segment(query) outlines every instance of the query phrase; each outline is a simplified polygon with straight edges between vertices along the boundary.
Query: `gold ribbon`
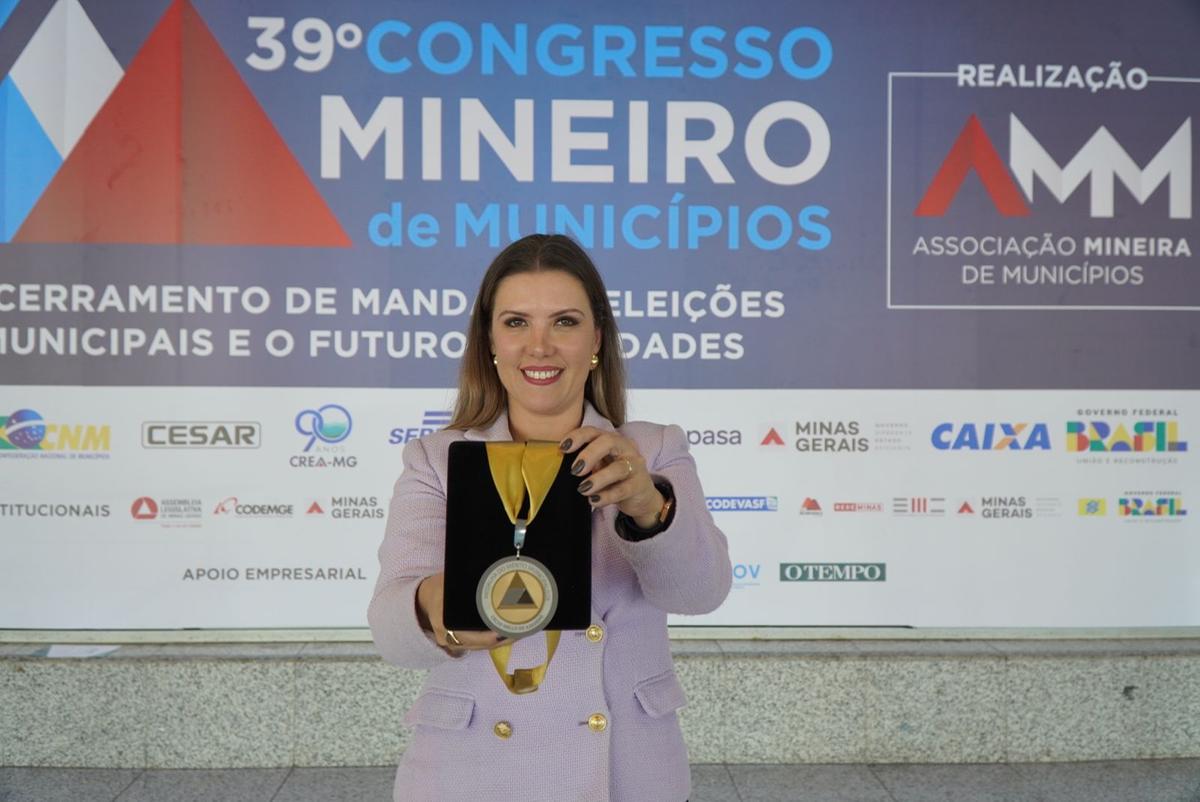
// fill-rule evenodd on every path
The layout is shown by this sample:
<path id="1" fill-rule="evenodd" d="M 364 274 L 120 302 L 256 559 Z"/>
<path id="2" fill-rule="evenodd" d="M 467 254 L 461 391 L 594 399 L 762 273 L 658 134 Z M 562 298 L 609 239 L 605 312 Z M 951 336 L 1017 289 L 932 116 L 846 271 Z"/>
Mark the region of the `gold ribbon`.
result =
<path id="1" fill-rule="evenodd" d="M 527 491 L 529 499 L 529 508 L 526 523 L 531 523 L 540 509 L 558 473 L 562 460 L 562 455 L 556 442 L 487 442 L 486 449 L 492 478 L 509 519 L 515 526 Z M 513 645 L 509 643 L 491 649 L 490 653 L 495 669 L 509 691 L 515 694 L 535 693 L 543 680 L 559 643 L 561 632 L 546 630 L 547 656 L 545 662 L 532 668 L 520 668 L 508 673 L 508 663 Z"/>

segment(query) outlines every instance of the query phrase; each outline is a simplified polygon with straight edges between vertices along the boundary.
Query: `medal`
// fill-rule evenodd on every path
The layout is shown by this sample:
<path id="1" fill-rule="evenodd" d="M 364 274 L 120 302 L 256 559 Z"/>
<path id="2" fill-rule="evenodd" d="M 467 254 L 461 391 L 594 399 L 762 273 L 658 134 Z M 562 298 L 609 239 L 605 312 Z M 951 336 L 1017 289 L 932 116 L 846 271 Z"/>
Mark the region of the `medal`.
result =
<path id="1" fill-rule="evenodd" d="M 490 629 L 505 637 L 518 638 L 540 631 L 552 619 L 558 605 L 558 590 L 553 576 L 542 563 L 531 558 L 519 556 L 504 558 L 493 563 L 481 578 L 477 590 L 477 605 L 480 616 Z"/>
<path id="2" fill-rule="evenodd" d="M 506 443 L 488 442 L 487 449 L 489 466 L 496 489 L 513 528 L 514 556 L 500 558 L 483 573 L 477 586 L 476 605 L 481 618 L 490 629 L 507 638 L 520 638 L 542 631 L 553 618 L 558 606 L 558 587 L 550 570 L 538 560 L 522 555 L 528 527 L 541 507 L 558 473 L 563 458 L 556 443 Z M 547 631 L 547 661 L 534 668 L 520 668 L 509 674 L 507 666 L 512 644 L 505 644 L 489 651 L 496 669 L 510 691 L 517 694 L 535 692 L 542 680 L 559 642 L 560 632 Z M 528 491 L 528 518 L 518 517 Z"/>

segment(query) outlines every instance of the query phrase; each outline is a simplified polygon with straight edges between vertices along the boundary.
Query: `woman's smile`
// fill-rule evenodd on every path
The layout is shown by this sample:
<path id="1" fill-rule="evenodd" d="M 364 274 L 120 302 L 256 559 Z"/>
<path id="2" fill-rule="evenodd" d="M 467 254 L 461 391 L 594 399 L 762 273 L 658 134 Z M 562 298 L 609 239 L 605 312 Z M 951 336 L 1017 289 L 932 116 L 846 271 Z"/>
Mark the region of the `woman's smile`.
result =
<path id="1" fill-rule="evenodd" d="M 521 371 L 527 382 L 536 385 L 548 385 L 556 382 L 563 372 L 561 368 L 533 366 L 531 367 L 522 367 Z"/>

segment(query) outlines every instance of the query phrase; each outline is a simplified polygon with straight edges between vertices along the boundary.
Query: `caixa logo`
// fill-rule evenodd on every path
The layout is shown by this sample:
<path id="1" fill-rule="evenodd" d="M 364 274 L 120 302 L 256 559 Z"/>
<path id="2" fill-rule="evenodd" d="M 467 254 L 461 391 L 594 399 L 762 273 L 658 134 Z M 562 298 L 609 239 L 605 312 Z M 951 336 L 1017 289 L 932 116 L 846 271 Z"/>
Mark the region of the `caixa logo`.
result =
<path id="1" fill-rule="evenodd" d="M 917 217 L 943 217 L 972 169 L 976 171 L 996 209 L 1004 216 L 1029 216 L 1036 177 L 1061 205 L 1085 180 L 1090 178 L 1090 217 L 1095 218 L 1114 218 L 1115 183 L 1119 180 L 1139 204 L 1144 204 L 1162 183 L 1168 183 L 1168 211 L 1170 219 L 1192 219 L 1192 138 L 1190 117 L 1185 119 L 1146 165 L 1141 169 L 1104 125 L 1100 127 L 1063 167 L 1058 164 L 1014 113 L 1009 115 L 1009 173 L 977 115 L 971 114 L 914 212 Z"/>
<path id="2" fill-rule="evenodd" d="M 937 450 L 1047 450 L 1051 448 L 1049 432 L 1047 423 L 1015 423 L 995 422 L 979 424 L 943 422 L 935 427 L 931 434 L 931 443 Z"/>

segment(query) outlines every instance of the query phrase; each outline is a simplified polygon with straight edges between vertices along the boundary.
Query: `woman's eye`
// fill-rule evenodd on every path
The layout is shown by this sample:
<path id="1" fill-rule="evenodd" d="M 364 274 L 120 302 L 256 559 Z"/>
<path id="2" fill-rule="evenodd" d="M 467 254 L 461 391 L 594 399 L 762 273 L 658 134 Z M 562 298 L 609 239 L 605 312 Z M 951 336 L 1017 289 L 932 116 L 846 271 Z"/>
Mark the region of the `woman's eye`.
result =
<path id="1" fill-rule="evenodd" d="M 511 328 L 515 328 L 520 326 L 524 324 L 524 318 L 510 318 L 503 322 L 505 326 Z"/>
<path id="2" fill-rule="evenodd" d="M 564 317 L 557 320 L 557 324 L 563 326 L 574 326 L 578 325 L 578 321 L 574 318 L 568 317 Z"/>

